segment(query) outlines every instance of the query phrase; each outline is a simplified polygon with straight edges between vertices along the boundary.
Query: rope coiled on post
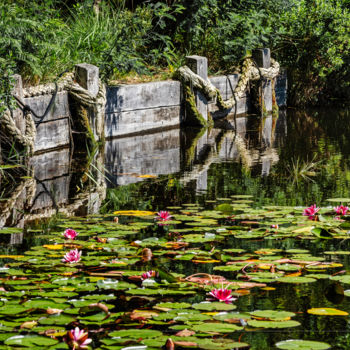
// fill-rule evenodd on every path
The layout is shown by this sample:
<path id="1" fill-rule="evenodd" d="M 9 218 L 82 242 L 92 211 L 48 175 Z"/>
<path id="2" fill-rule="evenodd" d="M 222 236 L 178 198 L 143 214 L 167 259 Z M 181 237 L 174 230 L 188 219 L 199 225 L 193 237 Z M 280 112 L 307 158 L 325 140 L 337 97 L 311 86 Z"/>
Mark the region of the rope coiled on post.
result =
<path id="1" fill-rule="evenodd" d="M 187 66 L 182 66 L 175 72 L 174 77 L 181 81 L 186 86 L 191 86 L 195 89 L 199 90 L 209 100 L 216 99 L 216 104 L 220 110 L 230 109 L 234 107 L 237 101 L 244 97 L 249 81 L 253 81 L 258 80 L 262 77 L 269 80 L 273 80 L 279 74 L 280 66 L 278 62 L 271 58 L 271 68 L 262 68 L 256 67 L 252 58 L 250 56 L 244 60 L 242 67 L 242 71 L 237 85 L 234 90 L 231 98 L 225 101 L 221 95 L 220 91 L 208 80 L 202 78 L 196 74 Z"/>

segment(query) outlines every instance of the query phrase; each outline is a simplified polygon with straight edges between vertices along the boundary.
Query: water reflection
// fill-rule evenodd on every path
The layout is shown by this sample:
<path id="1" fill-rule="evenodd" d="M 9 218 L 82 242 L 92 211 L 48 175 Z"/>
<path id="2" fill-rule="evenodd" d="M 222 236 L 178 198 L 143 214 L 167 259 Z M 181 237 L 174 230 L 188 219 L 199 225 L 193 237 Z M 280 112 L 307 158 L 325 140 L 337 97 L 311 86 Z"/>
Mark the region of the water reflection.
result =
<path id="1" fill-rule="evenodd" d="M 71 150 L 68 148 L 35 155 L 19 168 L 2 173 L 0 191 L 1 195 L 0 208 L 0 228 L 7 226 L 22 228 L 27 224 L 36 220 L 49 218 L 59 212 L 68 216 L 93 214 L 98 212 L 105 195 L 106 190 L 103 159 L 104 154 L 100 152 L 95 152 L 89 157 L 72 159 Z M 17 233 L 11 239 L 12 243 L 21 243 L 21 239 Z"/>
<path id="2" fill-rule="evenodd" d="M 106 185 L 113 192 L 116 199 L 110 209 L 119 208 L 142 209 L 156 205 L 162 208 L 171 203 L 175 205 L 184 201 L 204 201 L 237 194 L 249 194 L 254 196 L 258 205 L 270 203 L 274 204 L 303 205 L 311 203 L 325 204 L 325 199 L 333 196 L 342 197 L 349 196 L 349 137 L 348 112 L 320 111 L 310 113 L 281 110 L 278 117 L 268 116 L 261 118 L 250 116 L 215 121 L 214 127 L 210 129 L 175 129 L 107 141 L 103 149 L 73 154 L 69 148 L 35 155 L 24 167 L 0 172 L 0 226 L 24 226 L 26 222 L 53 215 L 58 212 L 74 215 L 82 215 L 98 212 L 106 194 Z M 311 171 L 304 171 L 311 160 L 316 164 Z M 110 210 L 107 202 L 104 210 Z"/>

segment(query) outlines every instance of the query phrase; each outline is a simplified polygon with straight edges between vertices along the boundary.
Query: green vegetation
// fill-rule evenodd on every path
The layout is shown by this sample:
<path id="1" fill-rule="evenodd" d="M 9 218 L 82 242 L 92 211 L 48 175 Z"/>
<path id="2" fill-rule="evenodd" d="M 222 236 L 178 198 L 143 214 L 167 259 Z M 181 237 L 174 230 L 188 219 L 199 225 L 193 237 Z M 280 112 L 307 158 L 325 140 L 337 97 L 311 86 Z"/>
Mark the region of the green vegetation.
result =
<path id="1" fill-rule="evenodd" d="M 240 0 L 191 0 L 154 1 L 88 0 L 75 1 L 61 0 L 35 1 L 22 0 L 4 0 L 0 5 L 0 72 L 20 73 L 26 83 L 34 84 L 52 79 L 66 69 L 71 70 L 76 63 L 87 62 L 99 66 L 104 80 L 137 79 L 169 77 L 175 68 L 183 64 L 185 55 L 190 54 L 204 55 L 209 58 L 211 73 L 232 72 L 241 59 L 254 48 L 263 46 L 272 48 L 272 54 L 288 69 L 292 92 L 290 99 L 294 104 L 313 103 L 323 103 L 349 97 L 349 38 L 350 16 L 348 0 Z M 0 99 L 6 102 L 8 88 L 6 74 L 1 74 L 0 87 Z"/>

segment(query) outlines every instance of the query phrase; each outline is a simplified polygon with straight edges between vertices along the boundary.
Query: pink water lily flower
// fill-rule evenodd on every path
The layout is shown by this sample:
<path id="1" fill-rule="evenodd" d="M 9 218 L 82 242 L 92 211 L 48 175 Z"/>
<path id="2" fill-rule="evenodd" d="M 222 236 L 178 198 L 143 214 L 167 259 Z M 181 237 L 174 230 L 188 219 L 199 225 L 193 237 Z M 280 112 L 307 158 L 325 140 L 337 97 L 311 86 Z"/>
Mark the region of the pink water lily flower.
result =
<path id="1" fill-rule="evenodd" d="M 334 211 L 335 209 L 337 215 L 341 215 L 342 216 L 346 215 L 348 210 L 349 210 L 349 207 L 341 205 L 334 208 Z"/>
<path id="2" fill-rule="evenodd" d="M 160 211 L 156 214 L 159 216 L 156 217 L 157 219 L 162 221 L 166 221 L 170 220 L 171 216 L 172 217 L 168 211 Z"/>
<path id="3" fill-rule="evenodd" d="M 73 240 L 77 237 L 78 233 L 75 230 L 71 229 L 66 229 L 64 233 L 63 234 L 63 235 L 65 239 L 69 239 Z"/>
<path id="4" fill-rule="evenodd" d="M 231 303 L 236 300 L 231 294 L 232 291 L 229 289 L 223 288 L 223 287 L 218 289 L 214 289 L 208 294 L 210 295 L 216 300 L 220 301 L 221 302 L 225 302 L 226 304 Z"/>
<path id="5" fill-rule="evenodd" d="M 151 270 L 149 271 L 148 271 L 142 274 L 141 277 L 142 281 L 146 279 L 157 277 L 159 276 L 157 275 L 159 275 L 157 271 Z"/>
<path id="6" fill-rule="evenodd" d="M 64 262 L 75 263 L 80 261 L 82 252 L 77 249 L 75 249 L 66 253 L 63 259 L 61 260 Z"/>
<path id="7" fill-rule="evenodd" d="M 82 329 L 81 331 L 78 326 L 76 328 L 71 330 L 67 333 L 66 340 L 67 344 L 74 350 L 83 349 L 88 349 L 87 345 L 91 343 L 93 341 L 92 340 L 88 338 L 88 332 L 86 332 Z"/>
<path id="8" fill-rule="evenodd" d="M 316 204 L 314 204 L 309 207 L 304 209 L 303 214 L 304 216 L 308 216 L 309 219 L 312 220 L 314 219 L 316 214 L 320 209 L 321 208 L 316 207 Z"/>

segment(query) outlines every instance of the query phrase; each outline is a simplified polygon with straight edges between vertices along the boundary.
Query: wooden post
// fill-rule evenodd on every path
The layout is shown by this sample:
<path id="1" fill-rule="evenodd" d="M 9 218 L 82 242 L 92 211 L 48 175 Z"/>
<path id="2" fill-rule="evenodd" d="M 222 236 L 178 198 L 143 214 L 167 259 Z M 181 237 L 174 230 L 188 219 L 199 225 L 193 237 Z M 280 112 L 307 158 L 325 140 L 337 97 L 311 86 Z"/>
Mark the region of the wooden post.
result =
<path id="1" fill-rule="evenodd" d="M 191 70 L 202 78 L 206 80 L 208 79 L 208 62 L 206 57 L 194 55 L 192 56 L 186 56 L 186 64 Z M 208 107 L 206 98 L 198 91 L 194 91 L 196 103 L 197 110 L 206 121 L 208 120 Z M 186 120 L 186 115 L 185 118 Z"/>
<path id="2" fill-rule="evenodd" d="M 263 97 L 261 106 L 262 110 L 262 114 L 272 111 L 272 81 L 267 79 L 263 79 L 262 83 L 261 81 L 260 91 Z M 258 49 L 253 50 L 252 57 L 257 63 L 260 68 L 270 68 L 271 64 L 271 57 L 269 48 L 264 48 Z"/>
<path id="3" fill-rule="evenodd" d="M 84 137 L 88 138 L 91 145 L 97 141 L 104 139 L 104 114 L 98 113 L 97 105 L 98 101 L 96 100 L 94 105 L 87 106 L 82 104 L 79 98 L 75 98 L 75 102 L 71 104 L 71 109 L 73 117 L 73 126 L 75 131 L 85 132 L 85 135 L 82 139 L 81 135 L 76 135 L 74 140 L 75 144 L 85 144 Z M 99 90 L 99 68 L 90 64 L 83 63 L 75 65 L 75 81 L 90 93 L 93 98 L 97 97 Z"/>
<path id="4" fill-rule="evenodd" d="M 75 79 L 78 84 L 87 90 L 95 97 L 97 94 L 99 90 L 99 68 L 95 66 L 90 64 L 83 63 L 81 64 L 77 64 L 75 67 Z"/>

